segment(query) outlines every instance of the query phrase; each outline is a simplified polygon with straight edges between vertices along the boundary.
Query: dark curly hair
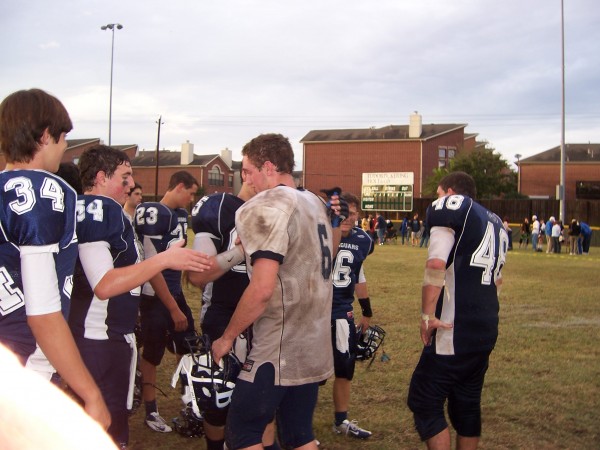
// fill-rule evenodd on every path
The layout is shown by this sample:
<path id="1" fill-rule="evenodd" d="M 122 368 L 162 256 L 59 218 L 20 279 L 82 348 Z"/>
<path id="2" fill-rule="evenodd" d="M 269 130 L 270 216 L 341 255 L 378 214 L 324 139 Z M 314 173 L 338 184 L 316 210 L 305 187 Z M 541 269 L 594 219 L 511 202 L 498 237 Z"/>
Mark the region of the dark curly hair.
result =
<path id="1" fill-rule="evenodd" d="M 80 156 L 79 165 L 80 172 L 83 191 L 85 192 L 93 188 L 95 184 L 96 175 L 101 171 L 105 172 L 107 177 L 111 177 L 114 173 L 119 165 L 130 162 L 128 155 L 124 152 L 115 148 L 103 145 L 95 145 L 84 151 Z"/>
<path id="2" fill-rule="evenodd" d="M 283 173 L 291 174 L 294 168 L 294 154 L 289 139 L 280 134 L 261 134 L 247 143 L 242 150 L 242 155 L 247 156 L 251 163 L 260 169 L 266 161 L 270 161 L 276 168 L 278 172 Z"/>

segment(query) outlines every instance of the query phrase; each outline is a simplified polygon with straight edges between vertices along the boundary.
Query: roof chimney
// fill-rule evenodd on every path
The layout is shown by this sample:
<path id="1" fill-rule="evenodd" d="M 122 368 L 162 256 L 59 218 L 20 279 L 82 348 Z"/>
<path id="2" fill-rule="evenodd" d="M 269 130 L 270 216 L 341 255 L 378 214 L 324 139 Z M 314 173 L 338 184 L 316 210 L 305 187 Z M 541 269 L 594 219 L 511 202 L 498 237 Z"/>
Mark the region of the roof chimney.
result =
<path id="1" fill-rule="evenodd" d="M 194 157 L 194 144 L 189 142 L 187 139 L 186 143 L 183 143 L 181 149 L 181 157 L 180 161 L 181 165 L 188 165 L 193 161 Z"/>
<path id="2" fill-rule="evenodd" d="M 221 149 L 220 155 L 224 162 L 231 168 L 232 166 L 232 152 L 230 149 L 226 148 L 222 150 Z"/>
<path id="3" fill-rule="evenodd" d="M 416 111 L 410 115 L 409 128 L 409 138 L 414 139 L 419 139 L 422 133 L 422 116 Z"/>

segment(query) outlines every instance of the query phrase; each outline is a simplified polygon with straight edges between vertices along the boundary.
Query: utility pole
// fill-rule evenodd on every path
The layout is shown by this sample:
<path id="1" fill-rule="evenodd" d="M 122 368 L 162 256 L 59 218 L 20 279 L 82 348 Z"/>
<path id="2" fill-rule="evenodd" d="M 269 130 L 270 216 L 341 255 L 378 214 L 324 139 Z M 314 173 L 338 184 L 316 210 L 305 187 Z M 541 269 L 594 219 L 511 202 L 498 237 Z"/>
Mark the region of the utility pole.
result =
<path id="1" fill-rule="evenodd" d="M 560 174 L 559 197 L 559 217 L 563 224 L 565 224 L 566 217 L 565 198 L 566 196 L 565 181 L 566 176 L 565 163 L 566 158 L 565 151 L 565 56 L 564 33 L 564 0 L 561 0 L 561 32 L 562 68 L 562 114 L 561 129 Z"/>
<path id="2" fill-rule="evenodd" d="M 521 192 L 521 181 L 520 158 L 523 156 L 520 154 L 515 154 L 515 157 L 517 160 L 518 177 L 517 184 L 518 193 L 520 194 Z"/>
<path id="3" fill-rule="evenodd" d="M 165 124 L 162 121 L 162 116 L 159 116 L 159 118 L 157 122 L 158 126 L 157 140 L 156 151 L 155 159 L 156 159 L 155 182 L 155 201 L 158 201 L 158 191 L 159 169 L 159 152 L 160 138 L 160 134 L 161 124 Z"/>

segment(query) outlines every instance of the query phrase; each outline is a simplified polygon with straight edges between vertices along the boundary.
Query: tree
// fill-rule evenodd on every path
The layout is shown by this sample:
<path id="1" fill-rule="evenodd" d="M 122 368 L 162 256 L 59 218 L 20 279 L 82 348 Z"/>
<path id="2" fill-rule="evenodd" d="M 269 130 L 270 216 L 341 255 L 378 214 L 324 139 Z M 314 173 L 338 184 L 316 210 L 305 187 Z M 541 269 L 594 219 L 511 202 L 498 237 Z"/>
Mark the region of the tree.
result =
<path id="1" fill-rule="evenodd" d="M 474 178 L 477 188 L 478 198 L 482 199 L 503 198 L 518 198 L 516 173 L 510 169 L 507 162 L 497 152 L 496 154 L 493 148 L 486 148 L 466 154 L 462 154 L 451 160 L 448 168 L 441 168 L 435 169 L 432 175 L 426 180 L 424 190 L 425 195 L 436 196 L 436 191 L 440 180 L 449 173 L 457 171 L 462 171 L 468 173 Z"/>

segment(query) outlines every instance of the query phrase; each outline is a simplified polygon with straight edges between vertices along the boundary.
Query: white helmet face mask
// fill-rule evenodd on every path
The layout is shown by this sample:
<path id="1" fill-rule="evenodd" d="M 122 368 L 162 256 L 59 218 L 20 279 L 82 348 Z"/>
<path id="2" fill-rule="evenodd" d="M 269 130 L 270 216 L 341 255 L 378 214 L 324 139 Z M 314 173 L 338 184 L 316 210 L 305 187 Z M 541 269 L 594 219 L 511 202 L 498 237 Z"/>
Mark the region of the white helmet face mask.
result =
<path id="1" fill-rule="evenodd" d="M 186 339 L 191 352 L 183 356 L 172 378 L 172 386 L 175 387 L 179 378 L 186 387 L 185 401 L 191 402 L 191 406 L 195 415 L 202 417 L 202 411 L 226 408 L 231 401 L 231 397 L 241 365 L 238 359 L 232 353 L 225 355 L 218 365 L 213 361 L 210 342 L 206 336 L 200 336 Z"/>
<path id="2" fill-rule="evenodd" d="M 380 326 L 374 325 L 376 326 L 371 326 L 364 332 L 358 328 L 357 333 L 357 345 L 356 360 L 359 361 L 369 360 L 374 358 L 375 354 L 383 342 L 385 337 L 386 332 Z"/>

